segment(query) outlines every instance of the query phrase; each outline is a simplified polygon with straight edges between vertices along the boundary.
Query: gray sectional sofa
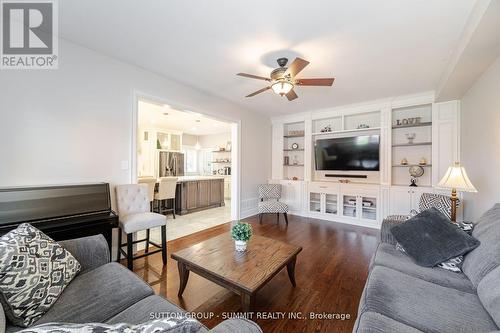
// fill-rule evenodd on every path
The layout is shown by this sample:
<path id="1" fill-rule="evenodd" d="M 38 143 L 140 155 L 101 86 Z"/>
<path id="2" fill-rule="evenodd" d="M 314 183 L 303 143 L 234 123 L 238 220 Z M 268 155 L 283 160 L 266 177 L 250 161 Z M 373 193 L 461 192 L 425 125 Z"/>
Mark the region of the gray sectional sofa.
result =
<path id="1" fill-rule="evenodd" d="M 390 226 L 403 221 L 384 221 L 381 232 L 381 241 L 370 265 L 370 270 L 367 282 L 361 298 L 356 322 L 353 331 L 359 333 L 370 332 L 399 333 L 432 332 L 446 333 L 469 332 L 476 333 L 498 331 L 500 324 L 500 204 L 496 204 L 479 219 L 475 225 L 473 236 L 481 241 L 481 245 L 464 256 L 463 273 L 456 273 L 435 267 L 429 268 L 418 266 L 407 256 L 395 248 L 395 242 L 390 233 Z"/>
<path id="2" fill-rule="evenodd" d="M 138 324 L 151 320 L 150 315 L 156 313 L 184 313 L 184 311 L 160 296 L 156 296 L 150 286 L 144 282 L 136 275 L 120 264 L 109 261 L 110 256 L 106 240 L 100 235 L 59 242 L 62 246 L 72 253 L 82 266 L 82 270 L 68 286 L 50 310 L 35 323 L 35 325 L 52 322 L 83 323 L 123 323 Z M 198 332 L 230 333 L 262 333 L 261 329 L 251 321 L 240 319 L 228 319 L 211 330 L 203 328 Z M 7 333 L 14 332 L 22 329 L 6 323 L 3 311 L 0 305 L 0 332 L 2 332 L 4 324 Z"/>

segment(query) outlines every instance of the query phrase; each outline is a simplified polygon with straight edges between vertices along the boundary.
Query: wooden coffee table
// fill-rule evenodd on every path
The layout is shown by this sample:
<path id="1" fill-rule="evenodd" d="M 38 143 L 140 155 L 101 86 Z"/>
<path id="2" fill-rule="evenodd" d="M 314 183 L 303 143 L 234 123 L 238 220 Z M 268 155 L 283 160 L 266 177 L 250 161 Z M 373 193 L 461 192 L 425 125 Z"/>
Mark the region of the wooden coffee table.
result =
<path id="1" fill-rule="evenodd" d="M 294 273 L 297 255 L 303 248 L 262 236 L 254 235 L 249 242 L 246 252 L 237 252 L 230 234 L 223 234 L 174 253 L 170 256 L 178 262 L 180 281 L 178 296 L 181 297 L 186 287 L 190 271 L 195 273 L 241 296 L 243 312 L 248 312 L 252 309 L 256 293 L 261 288 L 286 266 L 289 278 L 293 286 L 296 286 Z"/>

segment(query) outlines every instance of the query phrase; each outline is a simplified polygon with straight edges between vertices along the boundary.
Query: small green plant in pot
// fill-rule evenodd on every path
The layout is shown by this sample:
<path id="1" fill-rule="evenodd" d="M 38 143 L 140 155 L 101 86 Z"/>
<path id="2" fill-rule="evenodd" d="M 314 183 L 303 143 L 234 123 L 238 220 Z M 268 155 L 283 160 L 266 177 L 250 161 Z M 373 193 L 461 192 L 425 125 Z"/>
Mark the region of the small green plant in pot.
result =
<path id="1" fill-rule="evenodd" d="M 246 223 L 239 222 L 231 228 L 231 235 L 232 237 L 235 241 L 235 245 L 236 251 L 245 251 L 247 247 L 247 243 L 250 239 L 252 235 L 252 228 L 250 224 Z"/>

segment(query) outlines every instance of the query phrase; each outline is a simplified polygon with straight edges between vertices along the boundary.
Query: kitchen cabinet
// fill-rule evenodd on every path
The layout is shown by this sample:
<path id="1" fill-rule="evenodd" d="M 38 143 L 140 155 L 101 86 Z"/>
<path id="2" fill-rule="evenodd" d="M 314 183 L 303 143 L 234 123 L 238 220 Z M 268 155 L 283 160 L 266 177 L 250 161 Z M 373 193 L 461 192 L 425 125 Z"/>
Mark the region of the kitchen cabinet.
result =
<path id="1" fill-rule="evenodd" d="M 224 206 L 224 200 L 223 196 L 224 190 L 224 179 L 222 178 L 207 179 L 205 178 L 189 180 L 182 180 L 180 176 L 176 191 L 176 214 L 183 215 L 189 213 L 206 209 Z"/>
<path id="2" fill-rule="evenodd" d="M 282 191 L 280 201 L 287 204 L 289 209 L 289 213 L 298 213 L 302 212 L 303 192 L 303 187 L 304 181 L 282 180 L 275 181 L 269 181 L 269 183 L 276 184 L 282 184 Z"/>
<path id="3" fill-rule="evenodd" d="M 378 210 L 379 198 L 378 191 L 372 190 L 365 190 L 359 191 L 348 189 L 341 194 L 341 213 L 342 217 L 355 219 L 370 222 L 378 221 Z"/>

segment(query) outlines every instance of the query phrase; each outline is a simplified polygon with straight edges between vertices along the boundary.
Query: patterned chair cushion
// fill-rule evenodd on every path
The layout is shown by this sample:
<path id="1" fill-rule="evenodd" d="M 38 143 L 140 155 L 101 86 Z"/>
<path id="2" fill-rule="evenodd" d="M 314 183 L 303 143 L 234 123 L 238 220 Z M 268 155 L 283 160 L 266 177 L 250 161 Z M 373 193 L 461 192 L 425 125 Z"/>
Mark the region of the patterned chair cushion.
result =
<path id="1" fill-rule="evenodd" d="M 0 300 L 6 315 L 12 323 L 18 326 L 26 327 L 32 324 L 44 314 L 56 301 L 65 288 L 81 269 L 79 262 L 65 249 L 42 232 L 29 224 L 24 223 L 16 229 L 11 231 L 0 238 Z"/>
<path id="2" fill-rule="evenodd" d="M 261 184 L 263 185 L 259 185 L 258 189 L 259 195 L 259 199 L 277 199 L 281 198 L 281 184 Z"/>
<path id="3" fill-rule="evenodd" d="M 423 193 L 420 198 L 419 205 L 419 210 L 420 212 L 434 207 L 450 219 L 451 219 L 451 198 L 448 196 L 439 194 L 427 193 Z M 459 205 L 461 200 L 457 199 L 457 208 Z"/>
<path id="4" fill-rule="evenodd" d="M 262 201 L 264 202 L 259 202 L 258 209 L 259 214 L 264 213 L 287 213 L 288 211 L 288 206 L 284 203 L 277 201 Z"/>

